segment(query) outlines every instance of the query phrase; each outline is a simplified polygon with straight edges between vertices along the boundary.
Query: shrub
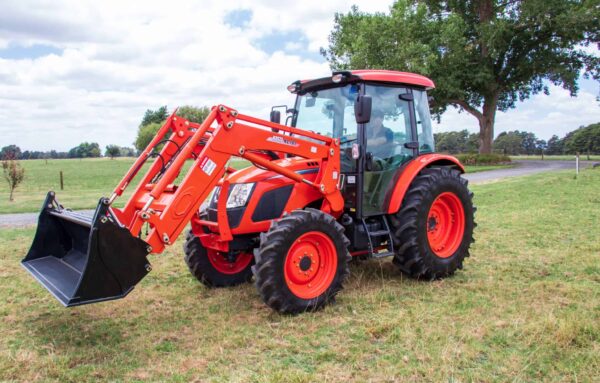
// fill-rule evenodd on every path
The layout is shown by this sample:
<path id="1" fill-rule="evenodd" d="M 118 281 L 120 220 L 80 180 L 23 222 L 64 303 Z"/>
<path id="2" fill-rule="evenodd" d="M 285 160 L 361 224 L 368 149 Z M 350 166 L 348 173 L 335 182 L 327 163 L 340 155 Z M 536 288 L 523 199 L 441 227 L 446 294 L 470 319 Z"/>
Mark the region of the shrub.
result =
<path id="1" fill-rule="evenodd" d="M 462 164 L 467 165 L 493 165 L 510 163 L 511 159 L 507 156 L 499 154 L 485 154 L 470 153 L 466 154 L 459 154 L 455 156 Z"/>

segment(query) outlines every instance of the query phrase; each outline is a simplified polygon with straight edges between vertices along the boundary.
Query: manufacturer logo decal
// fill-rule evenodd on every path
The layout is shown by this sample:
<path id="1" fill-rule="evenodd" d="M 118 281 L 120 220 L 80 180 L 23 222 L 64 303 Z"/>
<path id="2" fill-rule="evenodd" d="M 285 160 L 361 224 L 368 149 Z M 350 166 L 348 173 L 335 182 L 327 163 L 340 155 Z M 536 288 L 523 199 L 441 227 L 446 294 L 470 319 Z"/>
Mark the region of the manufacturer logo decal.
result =
<path id="1" fill-rule="evenodd" d="M 280 136 L 273 136 L 268 138 L 267 137 L 267 141 L 280 144 L 296 147 L 300 146 L 297 142 L 291 139 L 286 139 Z"/>

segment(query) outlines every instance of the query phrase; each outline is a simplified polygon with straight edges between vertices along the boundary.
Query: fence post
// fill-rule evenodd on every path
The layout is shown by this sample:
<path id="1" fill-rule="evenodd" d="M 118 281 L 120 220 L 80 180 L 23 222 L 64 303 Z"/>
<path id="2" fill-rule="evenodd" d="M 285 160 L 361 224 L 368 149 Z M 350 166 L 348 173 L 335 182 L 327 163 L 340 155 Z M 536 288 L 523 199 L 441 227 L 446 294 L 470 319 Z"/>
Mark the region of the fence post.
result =
<path id="1" fill-rule="evenodd" d="M 576 176 L 580 175 L 579 174 L 579 156 L 580 158 L 579 152 L 576 152 Z"/>
<path id="2" fill-rule="evenodd" d="M 60 175 L 60 189 L 63 190 L 64 190 L 63 176 L 63 172 L 61 169 L 59 173 Z"/>

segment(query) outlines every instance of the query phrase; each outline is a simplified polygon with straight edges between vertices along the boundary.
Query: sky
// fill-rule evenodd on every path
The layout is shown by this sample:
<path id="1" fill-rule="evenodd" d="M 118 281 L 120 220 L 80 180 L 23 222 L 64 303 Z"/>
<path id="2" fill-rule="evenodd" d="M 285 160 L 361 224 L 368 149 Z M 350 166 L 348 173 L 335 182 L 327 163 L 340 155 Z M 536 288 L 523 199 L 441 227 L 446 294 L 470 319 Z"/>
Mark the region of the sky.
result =
<path id="1" fill-rule="evenodd" d="M 366 12 L 387 12 L 392 0 L 337 0 L 300 2 L 287 0 L 171 1 L 47 1 L 3 0 L 0 16 L 0 147 L 14 143 L 24 150 L 55 150 L 66 151 L 84 141 L 97 142 L 103 147 L 109 144 L 131 147 L 144 111 L 166 105 L 172 110 L 179 105 L 209 106 L 222 103 L 250 115 L 268 118 L 271 105 L 292 104 L 295 98 L 285 89 L 294 80 L 330 76 L 330 67 L 319 53 L 319 48 L 327 46 L 335 12 L 348 12 L 353 3 Z M 579 126 L 600 121 L 599 87 L 597 82 L 582 79 L 578 96 L 570 97 L 567 91 L 551 86 L 551 96 L 539 95 L 517 105 L 516 109 L 497 115 L 496 134 L 508 130 L 528 130 L 545 140 L 554 134 L 561 136 Z M 476 118 L 451 108 L 434 127 L 435 132 L 467 129 L 475 133 L 478 129 Z"/>

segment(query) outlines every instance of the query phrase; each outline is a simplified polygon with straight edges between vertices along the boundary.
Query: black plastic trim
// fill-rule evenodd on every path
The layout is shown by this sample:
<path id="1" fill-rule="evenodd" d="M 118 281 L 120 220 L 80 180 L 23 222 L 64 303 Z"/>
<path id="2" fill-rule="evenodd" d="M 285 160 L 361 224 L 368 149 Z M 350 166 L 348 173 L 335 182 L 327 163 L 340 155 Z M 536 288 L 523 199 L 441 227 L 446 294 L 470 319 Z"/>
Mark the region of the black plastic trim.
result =
<path id="1" fill-rule="evenodd" d="M 293 189 L 294 185 L 290 184 L 282 187 L 265 192 L 261 197 L 253 213 L 251 218 L 253 222 L 257 222 L 267 220 L 279 218 L 282 214 Z"/>

